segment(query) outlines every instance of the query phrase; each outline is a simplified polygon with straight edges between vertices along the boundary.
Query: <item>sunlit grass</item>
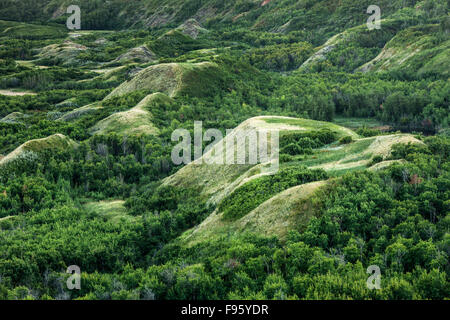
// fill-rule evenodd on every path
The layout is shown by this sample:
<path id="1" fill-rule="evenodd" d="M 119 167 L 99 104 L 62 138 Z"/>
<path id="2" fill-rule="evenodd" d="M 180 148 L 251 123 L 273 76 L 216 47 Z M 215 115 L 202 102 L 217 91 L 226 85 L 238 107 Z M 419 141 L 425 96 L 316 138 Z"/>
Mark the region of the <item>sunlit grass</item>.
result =
<path id="1" fill-rule="evenodd" d="M 137 218 L 131 216 L 127 214 L 127 210 L 123 203 L 126 203 L 122 200 L 107 200 L 106 201 L 90 202 L 86 203 L 83 207 L 89 212 L 93 212 L 104 218 L 113 222 L 117 223 L 124 219 L 128 221 L 132 221 Z"/>

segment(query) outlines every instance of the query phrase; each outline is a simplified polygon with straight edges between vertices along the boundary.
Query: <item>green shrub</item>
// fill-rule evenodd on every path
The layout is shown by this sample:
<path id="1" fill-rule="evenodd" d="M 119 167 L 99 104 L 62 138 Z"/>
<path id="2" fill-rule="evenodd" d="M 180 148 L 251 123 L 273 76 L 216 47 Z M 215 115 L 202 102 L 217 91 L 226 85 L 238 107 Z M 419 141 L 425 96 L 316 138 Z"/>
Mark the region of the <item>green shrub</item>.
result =
<path id="1" fill-rule="evenodd" d="M 339 143 L 342 144 L 349 144 L 353 142 L 353 140 L 351 136 L 344 136 L 346 137 L 341 137 L 343 138 L 339 139 Z"/>
<path id="2" fill-rule="evenodd" d="M 358 128 L 355 132 L 359 135 L 363 137 L 371 137 L 381 135 L 382 132 L 380 130 L 376 129 L 368 128 L 369 127 L 365 127 L 361 128 Z"/>
<path id="3" fill-rule="evenodd" d="M 298 144 L 292 143 L 282 148 L 280 151 L 281 154 L 294 155 L 302 154 L 303 150 Z"/>
<path id="4" fill-rule="evenodd" d="M 384 160 L 382 156 L 378 155 L 374 157 L 373 157 L 371 161 L 368 166 L 369 166 L 369 167 L 381 162 Z"/>

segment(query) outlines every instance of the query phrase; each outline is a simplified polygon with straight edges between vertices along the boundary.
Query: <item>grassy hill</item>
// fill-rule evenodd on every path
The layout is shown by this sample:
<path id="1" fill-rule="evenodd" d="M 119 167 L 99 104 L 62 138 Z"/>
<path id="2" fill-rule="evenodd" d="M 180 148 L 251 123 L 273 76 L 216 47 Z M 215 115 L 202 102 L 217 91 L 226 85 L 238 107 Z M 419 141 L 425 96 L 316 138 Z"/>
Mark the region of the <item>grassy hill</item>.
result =
<path id="1" fill-rule="evenodd" d="M 403 31 L 398 34 L 390 41 L 386 45 L 378 56 L 358 69 L 366 73 L 370 71 L 375 72 L 385 71 L 408 72 L 419 76 L 436 76 L 448 79 L 450 67 L 448 59 L 450 52 L 450 36 L 440 35 L 441 27 L 438 25 L 426 25 L 428 26 L 412 27 Z"/>
<path id="2" fill-rule="evenodd" d="M 31 140 L 23 144 L 10 153 L 0 160 L 0 166 L 21 159 L 38 159 L 39 154 L 43 152 L 64 151 L 75 147 L 77 144 L 69 138 L 61 134 L 57 134 L 41 139 Z"/>
<path id="3" fill-rule="evenodd" d="M 319 149 L 315 155 L 307 159 L 294 163 L 302 164 L 312 168 L 322 168 L 328 171 L 336 172 L 345 171 L 352 169 L 365 168 L 373 158 L 379 156 L 383 158 L 387 158 L 390 156 L 393 145 L 399 143 L 407 144 L 410 143 L 423 144 L 411 135 L 397 134 L 395 135 L 380 136 L 375 138 L 368 138 L 358 139 L 349 144 L 339 146 L 337 145 L 328 147 L 323 149 Z"/>
<path id="4" fill-rule="evenodd" d="M 120 223 L 124 221 L 129 221 L 134 222 L 137 220 L 136 217 L 129 216 L 127 213 L 127 209 L 125 208 L 123 200 L 113 200 L 109 201 L 100 201 L 98 202 L 94 201 L 88 202 L 83 205 L 88 212 L 92 212 L 108 221 L 110 221 L 113 223 Z"/>
<path id="5" fill-rule="evenodd" d="M 6 21 L 0 20 L 0 38 L 8 37 L 12 37 L 18 39 L 37 40 L 41 39 L 56 38 L 64 38 L 68 33 L 67 29 L 63 26 L 55 24 L 47 25 L 32 24 L 22 23 L 16 21 Z M 7 20 L 11 17 L 4 17 Z"/>
<path id="6" fill-rule="evenodd" d="M 227 143 L 227 141 L 233 141 L 238 133 L 247 130 L 279 130 L 281 135 L 285 132 L 290 132 L 307 131 L 325 129 L 335 132 L 340 136 L 351 134 L 351 135 L 358 136 L 350 130 L 331 123 L 310 120 L 271 116 L 264 116 L 248 119 L 236 128 L 220 142 L 216 146 L 216 154 L 212 150 L 199 159 L 181 169 L 174 175 L 168 178 L 164 181 L 164 185 L 182 186 L 186 187 L 195 185 L 201 189 L 200 193 L 213 203 L 218 203 L 227 195 L 244 183 L 256 178 L 270 173 L 271 163 L 261 163 L 257 165 L 244 164 L 242 165 L 220 165 L 206 164 L 214 162 L 217 156 Z M 223 159 L 227 159 L 231 156 L 222 151 Z M 270 145 L 271 140 L 267 141 Z"/>
<path id="7" fill-rule="evenodd" d="M 277 235 L 281 240 L 286 240 L 287 234 L 291 231 L 304 231 L 310 220 L 316 214 L 318 209 L 315 197 L 318 191 L 326 185 L 335 183 L 336 178 L 297 185 L 263 198 L 267 200 L 261 202 L 243 216 L 236 219 L 228 220 L 227 213 L 223 208 L 229 207 L 230 200 L 238 194 L 241 200 L 237 203 L 240 207 L 244 206 L 262 191 L 254 191 L 262 185 L 258 180 L 265 179 L 259 175 L 253 179 L 247 179 L 237 187 L 222 198 L 221 203 L 215 211 L 199 225 L 185 232 L 179 239 L 183 245 L 190 247 L 215 240 L 244 237 L 249 234 L 254 234 L 270 236 Z M 367 168 L 370 158 L 364 155 L 388 155 L 393 143 L 409 143 L 424 144 L 410 136 L 399 136 L 378 137 L 376 141 L 370 138 L 371 143 L 367 149 L 354 153 L 348 149 L 337 154 L 314 157 L 313 162 L 304 161 L 302 165 L 323 161 L 328 163 L 309 167 L 313 169 L 323 168 L 327 171 L 346 171 L 352 167 L 361 170 L 380 170 L 397 163 L 404 163 L 404 160 L 383 161 Z M 342 159 L 338 161 L 328 162 L 331 158 L 336 159 L 339 154 Z M 361 157 L 368 159 L 360 161 L 355 161 Z M 246 192 L 250 193 L 248 197 L 244 196 Z M 361 143 L 368 139 L 360 139 Z M 252 180 L 254 184 L 250 187 Z M 247 198 L 246 202 L 241 201 Z M 355 159 L 353 163 L 351 158 Z"/>
<path id="8" fill-rule="evenodd" d="M 42 61 L 52 61 L 56 64 L 60 64 L 63 66 L 73 66 L 82 64 L 87 62 L 78 59 L 79 54 L 88 49 L 87 47 L 77 44 L 71 41 L 66 41 L 61 44 L 53 44 L 45 47 L 41 49 L 37 55 L 38 60 Z"/>
<path id="9" fill-rule="evenodd" d="M 191 245 L 217 238 L 234 236 L 238 237 L 248 233 L 253 233 L 269 235 L 275 234 L 284 240 L 289 230 L 302 230 L 314 214 L 314 205 L 311 200 L 316 190 L 333 180 L 320 180 L 326 177 L 338 176 L 353 170 L 380 170 L 399 161 L 382 161 L 388 159 L 395 144 L 412 144 L 423 145 L 423 143 L 412 136 L 403 134 L 387 135 L 370 138 L 361 138 L 351 130 L 331 123 L 283 117 L 255 117 L 244 122 L 223 139 L 232 139 L 238 130 L 259 129 L 280 130 L 281 141 L 292 134 L 317 132 L 328 130 L 335 133 L 335 142 L 315 150 L 310 154 L 296 156 L 281 164 L 279 172 L 270 172 L 268 164 L 250 165 L 214 165 L 204 164 L 204 160 L 216 157 L 210 153 L 186 166 L 164 181 L 163 186 L 193 187 L 200 192 L 200 196 L 211 204 L 216 204 L 217 208 L 202 224 L 188 231 L 180 238 L 182 242 Z M 352 137 L 353 142 L 346 144 L 340 144 L 336 141 L 343 137 Z M 380 157 L 380 163 L 371 164 L 374 157 Z M 301 183 L 310 179 L 315 182 Z M 283 148 L 280 157 L 283 159 Z"/>
<path id="10" fill-rule="evenodd" d="M 326 35 L 350 27 L 359 25 L 367 20 L 366 9 L 372 3 L 364 0 L 348 2 L 341 2 L 334 0 L 328 0 L 315 2 L 309 1 L 298 2 L 287 0 L 262 1 L 258 0 L 233 0 L 224 2 L 213 0 L 190 0 L 184 1 L 166 0 L 162 1 L 150 0 L 136 2 L 110 1 L 102 1 L 96 4 L 83 0 L 78 3 L 84 13 L 84 29 L 110 28 L 116 29 L 128 26 L 143 26 L 153 28 L 167 26 L 175 27 L 192 18 L 207 26 L 218 26 L 233 23 L 241 27 L 257 30 L 271 31 L 280 30 L 287 32 L 298 30 L 308 30 L 317 29 L 315 37 Z M 6 19 L 23 20 L 53 19 L 57 21 L 64 21 L 64 8 L 70 3 L 65 0 L 46 0 L 30 1 L 8 0 L 6 5 L 0 9 L 0 18 Z M 402 1 L 383 1 L 377 3 L 383 10 L 383 15 L 389 15 L 404 7 L 413 10 L 417 1 L 406 3 Z M 15 6 L 17 10 L 10 9 Z"/>
<path id="11" fill-rule="evenodd" d="M 5 123 L 21 123 L 22 120 L 27 117 L 26 115 L 20 112 L 14 112 L 12 113 L 7 115 L 1 119 L 0 118 L 0 122 Z"/>
<path id="12" fill-rule="evenodd" d="M 66 30 L 68 0 L 2 0 L 0 8 L 0 34 L 0 299 L 101 299 L 235 300 L 298 299 L 408 300 L 449 298 L 449 155 L 449 17 L 447 0 L 354 0 L 80 0 L 82 30 Z M 176 130 L 193 133 L 201 120 L 203 133 L 216 128 L 213 148 L 191 163 L 178 165 L 174 159 Z M 236 151 L 227 152 L 226 145 L 250 130 L 269 133 L 267 151 L 278 156 L 260 157 L 257 164 L 247 163 L 257 152 L 245 155 L 246 164 L 232 164 L 224 160 L 235 159 Z M 82 269 L 82 290 L 66 290 L 67 266 L 76 264 Z M 366 267 L 377 264 L 382 271 L 382 290 L 368 290 Z M 367 30 L 368 6 L 374 4 L 381 6 L 381 30 Z M 248 150 L 257 145 L 243 141 Z"/>
<path id="13" fill-rule="evenodd" d="M 151 121 L 152 117 L 151 110 L 153 105 L 161 103 L 170 103 L 170 98 L 162 93 L 155 93 L 146 97 L 133 108 L 127 111 L 115 113 L 97 123 L 90 131 L 94 134 L 107 134 L 113 132 L 123 136 L 138 135 L 153 135 L 158 134 L 158 128 L 153 125 Z"/>
<path id="14" fill-rule="evenodd" d="M 313 71 L 330 70 L 330 68 L 334 68 L 351 72 L 361 65 L 374 58 L 381 50 L 386 43 L 395 36 L 397 32 L 414 22 L 403 19 L 385 19 L 380 22 L 382 26 L 380 29 L 369 30 L 365 24 L 355 27 L 347 29 L 343 32 L 337 34 L 329 39 L 321 46 L 317 48 L 315 53 L 306 61 L 302 65 L 299 70 L 302 71 Z"/>

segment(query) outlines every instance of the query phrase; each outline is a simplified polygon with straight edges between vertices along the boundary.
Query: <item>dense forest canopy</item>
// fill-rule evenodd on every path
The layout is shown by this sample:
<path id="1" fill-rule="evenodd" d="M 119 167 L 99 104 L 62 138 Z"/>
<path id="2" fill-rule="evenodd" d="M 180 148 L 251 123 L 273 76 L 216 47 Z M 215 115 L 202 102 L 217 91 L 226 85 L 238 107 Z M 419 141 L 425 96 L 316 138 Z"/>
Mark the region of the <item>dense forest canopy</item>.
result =
<path id="1" fill-rule="evenodd" d="M 81 30 L 66 29 L 68 0 L 1 0 L 0 13 L 0 299 L 446 299 L 450 298 L 450 136 L 450 82 L 450 50 L 448 0 L 383 0 L 376 3 L 381 9 L 381 29 L 367 29 L 369 1 L 303 0 L 200 0 L 78 1 L 81 11 Z M 227 129 L 268 127 L 280 129 L 278 173 L 263 175 L 264 166 L 231 166 L 175 165 L 170 157 L 175 143 L 171 135 L 177 128 L 194 132 L 194 121 L 202 121 L 203 130 L 217 128 L 225 135 Z M 69 265 L 81 268 L 81 290 L 70 290 L 66 284 Z M 367 288 L 367 267 L 375 265 L 381 269 L 381 290 Z"/>

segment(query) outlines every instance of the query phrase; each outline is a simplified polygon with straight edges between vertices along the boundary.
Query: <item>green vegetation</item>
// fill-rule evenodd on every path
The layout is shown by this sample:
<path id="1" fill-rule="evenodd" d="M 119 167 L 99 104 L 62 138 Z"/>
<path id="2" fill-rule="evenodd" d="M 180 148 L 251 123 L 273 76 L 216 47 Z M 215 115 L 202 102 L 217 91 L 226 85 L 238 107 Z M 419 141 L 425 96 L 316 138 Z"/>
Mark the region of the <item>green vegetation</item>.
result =
<path id="1" fill-rule="evenodd" d="M 22 39 L 32 40 L 55 39 L 59 39 L 64 38 L 67 34 L 67 29 L 60 25 L 56 24 L 43 25 L 35 24 L 27 24 L 10 21 L 6 21 L 0 20 L 0 37 L 4 38 L 5 37 L 9 38 Z"/>
<path id="2" fill-rule="evenodd" d="M 191 51 L 203 48 L 208 45 L 207 43 L 194 39 L 178 30 L 172 30 L 153 41 L 148 44 L 149 48 L 153 51 L 158 55 L 164 57 L 176 57 L 184 54 Z"/>
<path id="3" fill-rule="evenodd" d="M 151 117 L 152 119 L 151 110 L 153 105 L 161 103 L 171 103 L 170 98 L 161 93 L 156 93 L 146 97 L 133 108 L 127 111 L 115 113 L 108 117 L 98 122 L 91 130 L 92 133 L 99 134 L 104 134 L 115 133 L 119 135 L 155 135 L 158 133 L 158 129 L 151 123 Z"/>
<path id="4" fill-rule="evenodd" d="M 245 184 L 241 187 L 237 189 L 229 196 L 222 201 L 218 207 L 219 211 L 224 213 L 223 215 L 224 219 L 233 220 L 238 219 L 244 216 L 259 205 L 273 196 L 291 187 L 314 181 L 322 180 L 327 178 L 326 172 L 319 170 L 310 170 L 300 167 L 284 168 L 275 174 L 255 179 Z"/>
<path id="5" fill-rule="evenodd" d="M 249 63 L 260 69 L 276 71 L 290 71 L 299 68 L 304 61 L 313 53 L 313 49 L 310 43 L 296 43 L 280 47 L 279 45 L 271 45 L 254 49 L 247 53 Z"/>
<path id="6" fill-rule="evenodd" d="M 352 72 L 358 67 L 376 57 L 381 48 L 400 30 L 406 26 L 414 23 L 414 20 L 400 19 L 402 20 L 381 20 L 383 26 L 381 29 L 369 30 L 365 24 L 357 27 L 348 29 L 341 33 L 331 38 L 324 44 L 318 48 L 317 52 L 313 55 L 301 66 L 300 70 L 309 72 L 313 71 L 317 72 L 326 71 L 341 71 Z"/>
<path id="7" fill-rule="evenodd" d="M 387 43 L 380 55 L 360 68 L 363 71 L 379 71 L 388 70 L 394 73 L 398 77 L 414 79 L 426 77 L 433 77 L 445 79 L 448 78 L 450 66 L 446 57 L 448 57 L 450 48 L 450 40 L 446 34 L 448 30 L 444 30 L 445 26 L 435 25 L 415 26 L 407 29 L 397 34 L 391 41 Z"/>
<path id="8" fill-rule="evenodd" d="M 342 144 L 348 144 L 352 142 L 353 142 L 353 140 L 351 136 L 346 136 L 342 137 L 340 140 L 339 138 L 339 143 Z"/>
<path id="9" fill-rule="evenodd" d="M 55 134 L 46 138 L 28 141 L 13 151 L 1 160 L 0 165 L 2 165 L 22 159 L 29 157 L 33 158 L 36 155 L 43 152 L 52 152 L 63 151 L 75 147 L 76 143 L 63 135 L 59 134 Z"/>
<path id="10" fill-rule="evenodd" d="M 180 239 L 184 245 L 192 246 L 219 238 L 225 238 L 232 234 L 240 236 L 246 234 L 256 234 L 268 237 L 277 236 L 281 241 L 285 241 L 289 233 L 294 230 L 300 231 L 304 231 L 309 221 L 317 212 L 315 205 L 311 200 L 318 189 L 329 182 L 327 181 L 318 181 L 293 187 L 275 195 L 255 208 L 251 212 L 240 218 L 232 221 L 228 219 L 224 218 L 224 214 L 216 212 L 212 214 L 199 225 L 183 234 Z"/>

